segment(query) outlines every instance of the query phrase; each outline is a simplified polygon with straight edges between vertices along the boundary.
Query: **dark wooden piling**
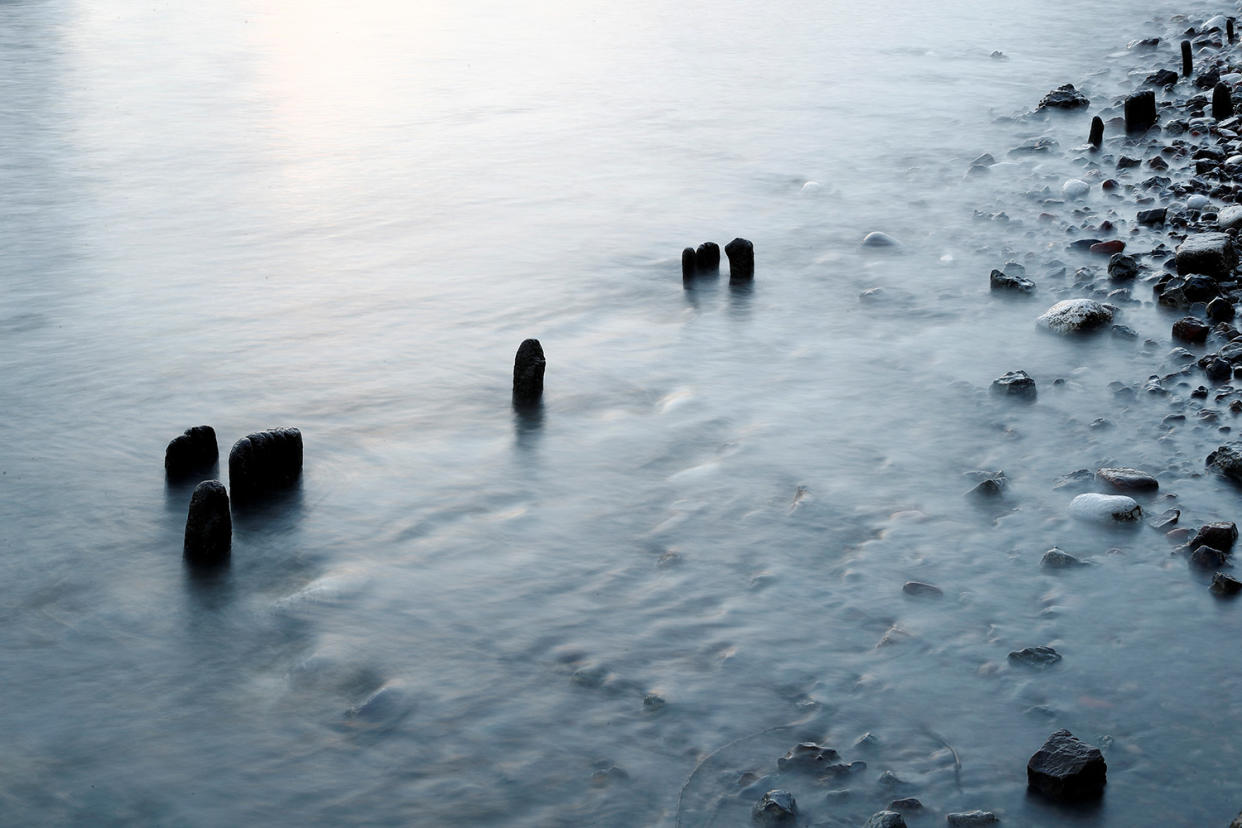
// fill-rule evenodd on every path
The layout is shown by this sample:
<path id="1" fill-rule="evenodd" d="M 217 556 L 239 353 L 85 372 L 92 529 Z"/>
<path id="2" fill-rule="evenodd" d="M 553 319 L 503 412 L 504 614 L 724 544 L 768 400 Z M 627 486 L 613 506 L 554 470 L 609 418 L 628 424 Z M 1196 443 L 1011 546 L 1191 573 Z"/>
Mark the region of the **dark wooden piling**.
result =
<path id="1" fill-rule="evenodd" d="M 1234 115 L 1234 107 L 1230 90 L 1227 84 L 1219 81 L 1214 87 L 1212 99 L 1212 110 L 1213 118 L 1218 121 L 1226 120 Z"/>
<path id="2" fill-rule="evenodd" d="M 754 278 L 754 251 L 752 241 L 740 238 L 736 238 L 727 244 L 724 250 L 729 260 L 730 266 L 730 282 L 734 283 L 748 281 Z"/>
<path id="3" fill-rule="evenodd" d="M 201 482 L 192 493 L 185 530 L 183 552 L 186 562 L 198 565 L 219 565 L 228 561 L 231 549 L 231 519 L 228 493 L 223 484 L 215 480 Z"/>
<path id="4" fill-rule="evenodd" d="M 1095 116 L 1092 121 L 1090 130 L 1089 143 L 1095 150 L 1101 148 L 1104 132 L 1104 122 L 1100 116 Z"/>
<path id="5" fill-rule="evenodd" d="M 1227 42 L 1231 44 L 1235 42 L 1235 23 L 1234 18 L 1230 17 L 1226 21 Z"/>
<path id="6" fill-rule="evenodd" d="M 681 262 L 683 279 L 690 279 L 695 275 L 696 269 L 696 253 L 694 248 L 688 247 L 683 249 Z"/>
<path id="7" fill-rule="evenodd" d="M 1149 90 L 1133 94 L 1126 98 L 1124 107 L 1126 128 L 1128 133 L 1139 133 L 1145 131 L 1155 124 L 1157 117 L 1155 95 L 1154 91 Z"/>
<path id="8" fill-rule="evenodd" d="M 543 350 L 539 341 L 535 339 L 527 339 L 522 342 L 515 357 L 513 380 L 513 400 L 519 404 L 529 404 L 539 401 L 543 391 L 546 362 Z"/>
<path id="9" fill-rule="evenodd" d="M 706 242 L 698 246 L 696 253 L 697 266 L 699 271 L 707 273 L 718 271 L 719 267 L 721 251 L 719 245 L 713 242 Z"/>
<path id="10" fill-rule="evenodd" d="M 1191 44 L 1189 40 L 1185 40 L 1181 42 L 1182 65 L 1182 77 L 1190 77 L 1193 71 L 1193 66 Z"/>

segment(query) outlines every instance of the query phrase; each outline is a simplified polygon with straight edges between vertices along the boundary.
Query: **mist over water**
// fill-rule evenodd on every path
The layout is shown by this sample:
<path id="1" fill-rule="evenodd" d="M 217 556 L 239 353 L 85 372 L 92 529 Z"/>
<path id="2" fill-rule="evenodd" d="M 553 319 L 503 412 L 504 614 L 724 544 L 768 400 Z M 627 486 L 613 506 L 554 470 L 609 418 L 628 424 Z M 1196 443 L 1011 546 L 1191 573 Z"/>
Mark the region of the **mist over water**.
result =
<path id="1" fill-rule="evenodd" d="M 0 823 L 271 824 L 737 825 L 766 789 L 792 790 L 808 824 L 855 825 L 899 795 L 916 795 L 937 813 L 985 807 L 1011 825 L 1224 825 L 1238 810 L 1238 607 L 1214 600 L 1157 531 L 1109 531 L 1071 522 L 1056 478 L 1079 467 L 1141 466 L 1162 481 L 1148 513 L 1178 505 L 1185 525 L 1236 518 L 1237 492 L 1202 474 L 1204 454 L 1225 438 L 1213 422 L 1161 428 L 1170 398 L 1116 399 L 1108 383 L 1139 385 L 1166 360 L 1170 319 L 1139 286 L 1121 318 L 1141 339 L 1063 340 L 1037 332 L 1032 320 L 1055 300 L 1046 271 L 1089 263 L 1024 194 L 1078 175 L 1089 115 L 1009 121 L 1066 81 L 1102 105 L 1176 60 L 1168 43 L 1147 58 L 1124 52 L 1126 42 L 1170 30 L 1169 15 L 1221 13 L 1208 3 L 976 3 L 562 4 L 353 2 L 172 4 L 0 2 L 0 331 L 0 654 L 4 659 Z M 180 559 L 190 485 L 166 484 L 160 458 L 170 438 L 201 422 L 217 429 L 223 455 L 238 437 L 274 425 L 302 429 L 307 463 L 298 488 L 235 519 L 231 566 L 204 577 Z M 1063 726 L 1106 750 L 1110 784 L 1098 807 L 1067 811 L 1028 797 L 1023 766 L 1049 733 Z M 755 284 L 731 288 L 727 272 L 682 288 L 680 249 L 737 236 L 756 244 Z M 775 759 L 811 738 L 868 767 L 836 787 L 778 773 Z M 527 336 L 541 340 L 549 362 L 542 406 L 515 413 L 509 399 L 513 352 Z M 1047 133 L 1067 151 L 966 177 L 971 159 Z M 1019 260 L 1042 290 L 1027 303 L 989 297 L 987 273 Z M 1039 402 L 1017 407 L 987 394 L 991 379 L 1019 368 L 1038 379 Z M 966 499 L 970 471 L 1003 469 L 1012 482 L 997 506 Z M 1007 665 L 1009 650 L 1052 644 L 1065 661 L 1034 674 Z M 1050 576 L 1037 563 L 1055 545 L 1095 564 Z M 902 253 L 876 255 L 857 244 L 872 229 L 902 240 Z M 902 595 L 911 578 L 942 587 L 938 602 Z M 1125 239 L 1137 250 L 1161 240 L 1146 229 Z M 890 298 L 868 306 L 858 293 L 876 286 Z"/>

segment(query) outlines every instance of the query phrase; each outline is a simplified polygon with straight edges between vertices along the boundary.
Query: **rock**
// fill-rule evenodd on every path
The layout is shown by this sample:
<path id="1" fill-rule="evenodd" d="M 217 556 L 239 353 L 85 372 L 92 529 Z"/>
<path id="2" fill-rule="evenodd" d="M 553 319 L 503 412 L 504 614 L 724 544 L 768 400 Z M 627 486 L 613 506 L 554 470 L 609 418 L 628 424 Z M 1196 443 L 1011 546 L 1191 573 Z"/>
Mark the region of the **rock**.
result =
<path id="1" fill-rule="evenodd" d="M 1154 529 L 1161 530 L 1166 530 L 1176 525 L 1180 517 L 1180 509 L 1169 509 L 1159 516 L 1154 518 L 1149 521 L 1149 525 Z"/>
<path id="2" fill-rule="evenodd" d="M 1161 156 L 1155 156 L 1148 161 L 1148 167 L 1154 170 L 1163 171 L 1170 169 L 1168 164 Z"/>
<path id="3" fill-rule="evenodd" d="M 1033 138 L 1026 141 L 1009 151 L 1009 156 L 1013 157 L 1026 155 L 1047 153 L 1057 149 L 1059 145 L 1055 139 L 1045 136 L 1046 137 Z"/>
<path id="4" fill-rule="evenodd" d="M 1083 333 L 1095 330 L 1111 322 L 1113 317 L 1113 311 L 1101 303 L 1088 299 L 1071 299 L 1056 303 L 1037 319 L 1038 325 L 1059 334 Z"/>
<path id="5" fill-rule="evenodd" d="M 1207 466 L 1237 482 L 1242 482 L 1242 443 L 1235 442 L 1222 445 L 1208 455 L 1206 462 Z"/>
<path id="6" fill-rule="evenodd" d="M 1218 227 L 1222 230 L 1226 230 L 1236 228 L 1242 228 L 1242 205 L 1231 205 L 1223 208 L 1218 213 L 1216 222 Z"/>
<path id="7" fill-rule="evenodd" d="M 303 463 L 303 441 L 301 433 L 297 428 L 277 428 L 250 434 L 237 441 L 231 449 L 229 457 L 229 471 L 230 485 L 234 501 L 243 501 L 253 496 L 288 486 L 300 477 Z"/>
<path id="8" fill-rule="evenodd" d="M 873 231 L 866 234 L 861 242 L 861 246 L 869 248 L 886 248 L 901 247 L 900 243 L 895 239 L 887 234 L 880 231 Z"/>
<path id="9" fill-rule="evenodd" d="M 1072 488 L 1084 488 L 1090 484 L 1094 479 L 1094 474 L 1088 469 L 1079 469 L 1061 476 L 1053 483 L 1053 489 Z"/>
<path id="10" fill-rule="evenodd" d="M 231 518 L 228 493 L 223 484 L 215 479 L 199 483 L 191 497 L 185 530 L 183 552 L 185 560 L 195 565 L 212 565 L 224 563 L 229 559 L 231 550 Z"/>
<path id="11" fill-rule="evenodd" d="M 916 813 L 922 811 L 924 806 L 918 798 L 909 797 L 892 800 L 886 810 L 908 813 Z"/>
<path id="12" fill-rule="evenodd" d="M 692 278 L 696 273 L 697 269 L 696 256 L 694 248 L 687 247 L 683 249 L 681 263 L 683 279 Z"/>
<path id="13" fill-rule="evenodd" d="M 1242 813 L 1239 813 L 1238 817 L 1236 817 L 1230 825 L 1229 828 L 1242 828 Z"/>
<path id="14" fill-rule="evenodd" d="M 952 828 L 973 828 L 998 824 L 1000 820 L 995 813 L 981 810 L 973 810 L 968 812 L 962 812 L 950 813 L 946 815 L 947 824 Z"/>
<path id="15" fill-rule="evenodd" d="M 783 771 L 796 771 L 820 774 L 826 766 L 838 762 L 841 758 L 836 750 L 813 743 L 807 742 L 798 744 L 783 757 L 777 760 L 778 768 Z"/>
<path id="16" fill-rule="evenodd" d="M 1119 468 L 1101 468 L 1096 473 L 1097 478 L 1103 480 L 1119 491 L 1138 491 L 1147 492 L 1157 490 L 1159 485 L 1156 478 L 1136 469 L 1123 467 Z"/>
<path id="17" fill-rule="evenodd" d="M 1029 760 L 1027 769 L 1028 785 L 1033 789 L 1055 800 L 1070 801 L 1092 798 L 1100 795 L 1106 783 L 1106 763 L 1098 748 L 1088 745 L 1076 738 L 1067 730 L 1059 730 L 1051 735 L 1040 749 Z"/>
<path id="18" fill-rule="evenodd" d="M 1227 234 L 1219 232 L 1190 235 L 1176 250 L 1176 265 L 1178 274 L 1202 274 L 1220 278 L 1228 278 L 1237 261 L 1230 238 Z"/>
<path id="19" fill-rule="evenodd" d="M 990 290 L 994 292 L 1005 291 L 1030 295 L 1036 290 L 1035 282 L 1018 275 L 1012 275 L 999 270 L 993 269 L 990 274 Z"/>
<path id="20" fill-rule="evenodd" d="M 696 266 L 699 272 L 713 272 L 718 271 L 721 253 L 719 245 L 713 242 L 706 242 L 698 246 L 696 253 Z"/>
<path id="21" fill-rule="evenodd" d="M 1054 547 L 1046 552 L 1041 559 L 1041 568 L 1046 569 L 1065 569 L 1080 566 L 1083 562 L 1079 559 L 1060 550 Z"/>
<path id="22" fill-rule="evenodd" d="M 182 479 L 195 473 L 209 470 L 218 460 L 218 447 L 216 435 L 212 427 L 204 425 L 190 428 L 170 442 L 166 448 L 164 464 L 167 478 Z"/>
<path id="23" fill-rule="evenodd" d="M 1134 257 L 1119 252 L 1111 256 L 1107 268 L 1109 278 L 1115 281 L 1130 281 L 1136 278 L 1139 272 L 1139 266 Z"/>
<path id="24" fill-rule="evenodd" d="M 1140 520 L 1142 515 L 1141 506 L 1131 498 L 1119 495 L 1106 495 L 1094 493 L 1087 493 L 1076 496 L 1070 504 L 1070 514 L 1076 518 L 1093 522 L 1110 523 L 1129 523 Z"/>
<path id="25" fill-rule="evenodd" d="M 1187 316 L 1175 322 L 1172 327 L 1172 337 L 1177 340 L 1193 344 L 1203 344 L 1211 330 L 1210 326 L 1193 317 Z"/>
<path id="26" fill-rule="evenodd" d="M 1210 201 L 1206 196 L 1199 194 L 1188 196 L 1186 203 L 1187 207 L 1192 210 L 1202 211 L 1208 209 L 1211 205 Z"/>
<path id="27" fill-rule="evenodd" d="M 1228 552 L 1232 550 L 1238 537 L 1238 530 L 1236 524 L 1232 522 L 1212 522 L 1200 527 L 1189 543 L 1191 548 L 1206 545 Z"/>
<path id="28" fill-rule="evenodd" d="M 1231 365 L 1226 361 L 1217 357 L 1209 355 L 1200 361 L 1200 366 L 1209 380 L 1218 383 L 1227 381 L 1231 379 L 1233 370 Z"/>
<path id="29" fill-rule="evenodd" d="M 940 588 L 928 583 L 913 581 L 909 581 L 904 584 L 902 589 L 904 593 L 912 596 L 925 597 L 941 597 L 943 592 Z"/>
<path id="30" fill-rule="evenodd" d="M 1200 569 L 1212 571 L 1228 564 L 1228 555 L 1224 551 L 1208 546 L 1200 546 L 1189 553 L 1188 560 L 1191 565 Z"/>
<path id="31" fill-rule="evenodd" d="M 513 400 L 520 404 L 530 404 L 539 400 L 543 392 L 546 361 L 541 344 L 538 339 L 527 339 L 521 343 L 515 357 L 513 377 Z"/>
<path id="32" fill-rule="evenodd" d="M 1213 577 L 1209 588 L 1211 592 L 1219 596 L 1227 597 L 1237 595 L 1242 589 L 1242 582 L 1230 576 L 1220 572 L 1216 572 Z M 1242 819 L 1241 815 L 1238 819 Z"/>
<path id="33" fill-rule="evenodd" d="M 1141 226 L 1161 226 L 1165 224 L 1167 213 L 1167 208 L 1156 208 L 1137 212 L 1136 219 Z M 1242 219 L 1242 214 L 1239 218 Z"/>
<path id="34" fill-rule="evenodd" d="M 1089 252 L 1094 254 L 1107 255 L 1111 256 L 1122 252 L 1125 248 L 1125 242 L 1114 239 L 1115 240 L 1099 241 L 1094 243 L 1089 246 Z"/>
<path id="35" fill-rule="evenodd" d="M 901 814 L 895 811 L 885 810 L 873 814 L 864 824 L 863 828 L 906 828 L 906 823 Z"/>
<path id="36" fill-rule="evenodd" d="M 797 811 L 796 802 L 794 798 L 789 792 L 778 789 L 767 791 L 752 810 L 752 815 L 755 821 L 767 825 L 791 825 L 795 823 Z"/>
<path id="37" fill-rule="evenodd" d="M 1071 84 L 1066 84 L 1050 92 L 1038 103 L 1037 110 L 1041 110 L 1049 108 L 1072 110 L 1089 106 L 1090 101 Z"/>
<path id="38" fill-rule="evenodd" d="M 993 498 L 1001 496 L 1007 487 L 1008 479 L 1003 471 L 992 472 L 983 471 L 969 473 L 965 476 L 981 481 L 970 490 L 969 494 L 981 498 Z"/>
<path id="39" fill-rule="evenodd" d="M 1208 304 L 1206 309 L 1206 313 L 1209 319 L 1214 322 L 1230 322 L 1235 318 L 1236 312 L 1234 305 L 1228 300 L 1219 296 L 1212 299 Z"/>
<path id="40" fill-rule="evenodd" d="M 1062 193 L 1065 198 L 1073 200 L 1085 197 L 1090 192 L 1090 185 L 1080 179 L 1068 179 L 1062 186 Z"/>
<path id="41" fill-rule="evenodd" d="M 1171 70 L 1160 70 L 1145 79 L 1144 84 L 1163 87 L 1170 86 L 1176 84 L 1179 78 L 1178 73 Z"/>
<path id="42" fill-rule="evenodd" d="M 747 281 L 753 279 L 754 273 L 754 249 L 751 241 L 740 238 L 735 238 L 725 246 L 725 253 L 729 260 L 730 266 L 730 282 L 736 282 Z"/>
<path id="43" fill-rule="evenodd" d="M 1024 648 L 1023 650 L 1010 652 L 1007 657 L 1011 663 L 1040 669 L 1044 669 L 1062 660 L 1062 656 L 1051 647 L 1040 646 Z"/>
<path id="44" fill-rule="evenodd" d="M 1155 124 L 1158 117 L 1154 91 L 1148 90 L 1129 95 L 1125 100 L 1124 107 L 1124 119 L 1127 132 L 1132 133 L 1144 132 Z"/>
<path id="45" fill-rule="evenodd" d="M 1035 381 L 1024 371 L 1018 371 L 1011 371 L 994 380 L 991 386 L 992 393 L 1027 400 L 1034 400 L 1038 394 Z"/>

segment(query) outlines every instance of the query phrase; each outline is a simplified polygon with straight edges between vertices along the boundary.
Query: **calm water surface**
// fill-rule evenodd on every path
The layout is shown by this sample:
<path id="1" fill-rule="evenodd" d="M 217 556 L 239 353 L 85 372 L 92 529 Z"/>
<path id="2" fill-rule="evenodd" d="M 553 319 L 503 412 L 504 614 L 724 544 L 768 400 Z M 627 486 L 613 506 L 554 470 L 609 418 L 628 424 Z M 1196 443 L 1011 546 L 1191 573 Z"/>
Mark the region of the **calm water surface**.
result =
<path id="1" fill-rule="evenodd" d="M 1215 601 L 1156 531 L 1108 532 L 1069 522 L 1055 478 L 1076 468 L 1134 464 L 1157 473 L 1190 522 L 1237 518 L 1237 493 L 1200 474 L 1216 425 L 1159 426 L 1189 387 L 1169 398 L 1117 401 L 1106 386 L 1168 369 L 1168 319 L 1147 302 L 1123 318 L 1159 348 L 1114 339 L 1068 342 L 1037 334 L 1031 320 L 1053 300 L 1047 261 L 1084 264 L 1026 193 L 1083 173 L 1073 151 L 965 178 L 969 159 L 1047 132 L 1070 150 L 1086 137 L 1086 115 L 1033 123 L 1004 120 L 1070 80 L 1101 104 L 1135 87 L 1129 69 L 1175 65 L 1171 48 L 1138 58 L 1124 44 L 1226 9 L 1202 3 L 889 3 L 775 3 L 225 2 L 205 4 L 9 0 L 0 6 L 0 646 L 2 666 L 0 822 L 8 824 L 742 825 L 763 790 L 791 789 L 808 824 L 856 825 L 898 795 L 916 795 L 935 811 L 992 808 L 1010 825 L 1224 825 L 1239 809 L 1239 607 Z M 302 486 L 257 514 L 237 515 L 231 568 L 210 578 L 187 572 L 179 550 L 190 486 L 165 485 L 161 459 L 168 439 L 199 422 L 214 425 L 223 447 L 264 426 L 300 426 L 308 456 Z M 1025 795 L 1025 759 L 1059 726 L 1104 747 L 1110 767 L 1106 798 L 1087 812 L 1058 810 Z M 683 291 L 677 257 L 683 245 L 751 238 L 758 262 L 754 288 L 730 289 L 727 276 Z M 868 769 L 831 786 L 777 772 L 776 759 L 801 739 L 823 740 Z M 524 337 L 540 338 L 550 360 L 542 409 L 516 416 L 508 403 L 513 351 Z M 1025 262 L 1042 295 L 1028 304 L 989 298 L 987 272 L 1010 258 Z M 985 393 L 993 377 L 1021 367 L 1041 383 L 1036 406 L 1009 407 Z M 1011 493 L 994 509 L 963 498 L 972 469 L 1005 469 Z M 1034 675 L 1007 666 L 1008 651 L 1044 643 L 1065 654 L 1058 668 Z M 1054 544 L 1097 565 L 1057 576 L 1041 573 L 1037 560 Z M 857 240 L 879 228 L 905 241 L 904 256 L 864 256 Z M 909 578 L 938 583 L 945 598 L 918 602 L 900 591 Z M 895 297 L 876 310 L 858 292 L 881 285 Z M 973 220 L 973 210 L 1008 213 L 1009 223 Z"/>

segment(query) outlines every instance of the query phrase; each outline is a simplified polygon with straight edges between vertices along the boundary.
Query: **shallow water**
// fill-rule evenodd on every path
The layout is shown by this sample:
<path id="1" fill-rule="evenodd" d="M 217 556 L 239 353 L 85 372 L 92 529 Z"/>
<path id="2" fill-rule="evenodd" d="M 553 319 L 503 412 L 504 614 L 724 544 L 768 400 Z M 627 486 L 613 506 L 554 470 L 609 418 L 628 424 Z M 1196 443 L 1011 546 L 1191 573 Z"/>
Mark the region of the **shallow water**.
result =
<path id="1" fill-rule="evenodd" d="M 1137 57 L 1124 44 L 1169 29 L 1168 15 L 1221 12 L 1209 5 L 1017 2 L 985 14 L 977 4 L 695 4 L 227 3 L 198 6 L 0 2 L 0 410 L 3 687 L 0 819 L 3 823 L 740 825 L 765 789 L 791 789 L 808 824 L 853 825 L 905 792 L 937 812 L 987 807 L 1011 825 L 1224 825 L 1237 811 L 1239 606 L 1215 601 L 1156 531 L 1103 531 L 1071 522 L 1056 477 L 1080 467 L 1139 465 L 1177 497 L 1185 525 L 1236 517 L 1237 492 L 1202 474 L 1203 455 L 1223 439 L 1213 424 L 1160 425 L 1188 394 L 1120 402 L 1107 387 L 1167 370 L 1169 317 L 1146 301 L 1123 314 L 1141 340 L 1063 340 L 1036 332 L 1032 319 L 1054 300 L 1047 262 L 1088 263 L 1022 194 L 1082 173 L 1072 152 L 965 177 L 971 159 L 1047 132 L 1069 149 L 1084 141 L 1089 116 L 1009 121 L 1065 81 L 1103 102 L 1135 87 L 1130 68 L 1174 66 L 1172 49 Z M 279 424 L 302 428 L 308 457 L 301 486 L 256 513 L 236 515 L 231 567 L 208 577 L 185 569 L 179 550 L 191 485 L 166 485 L 160 459 L 168 439 L 199 422 L 215 426 L 224 452 L 244 433 Z M 1098 807 L 1064 811 L 1025 794 L 1025 759 L 1060 726 L 1106 749 L 1110 785 Z M 753 239 L 758 267 L 753 287 L 730 288 L 727 274 L 683 290 L 677 257 L 683 245 Z M 836 786 L 778 773 L 775 759 L 803 738 L 830 744 L 868 769 Z M 541 339 L 550 363 L 542 408 L 515 414 L 508 401 L 513 351 L 529 335 Z M 1023 260 L 1042 293 L 1027 303 L 990 298 L 986 274 L 1009 259 Z M 1006 405 L 986 393 L 992 378 L 1021 367 L 1041 384 L 1035 406 Z M 1005 469 L 1011 489 L 995 508 L 963 498 L 974 469 Z M 1066 658 L 1043 674 L 1010 668 L 1007 652 L 1048 643 Z M 1095 566 L 1049 576 L 1037 564 L 1052 545 L 1093 561 Z M 857 240 L 878 228 L 906 243 L 900 255 L 865 254 Z M 903 596 L 909 578 L 940 585 L 939 602 Z M 859 291 L 879 285 L 899 295 L 877 308 L 859 303 Z"/>

